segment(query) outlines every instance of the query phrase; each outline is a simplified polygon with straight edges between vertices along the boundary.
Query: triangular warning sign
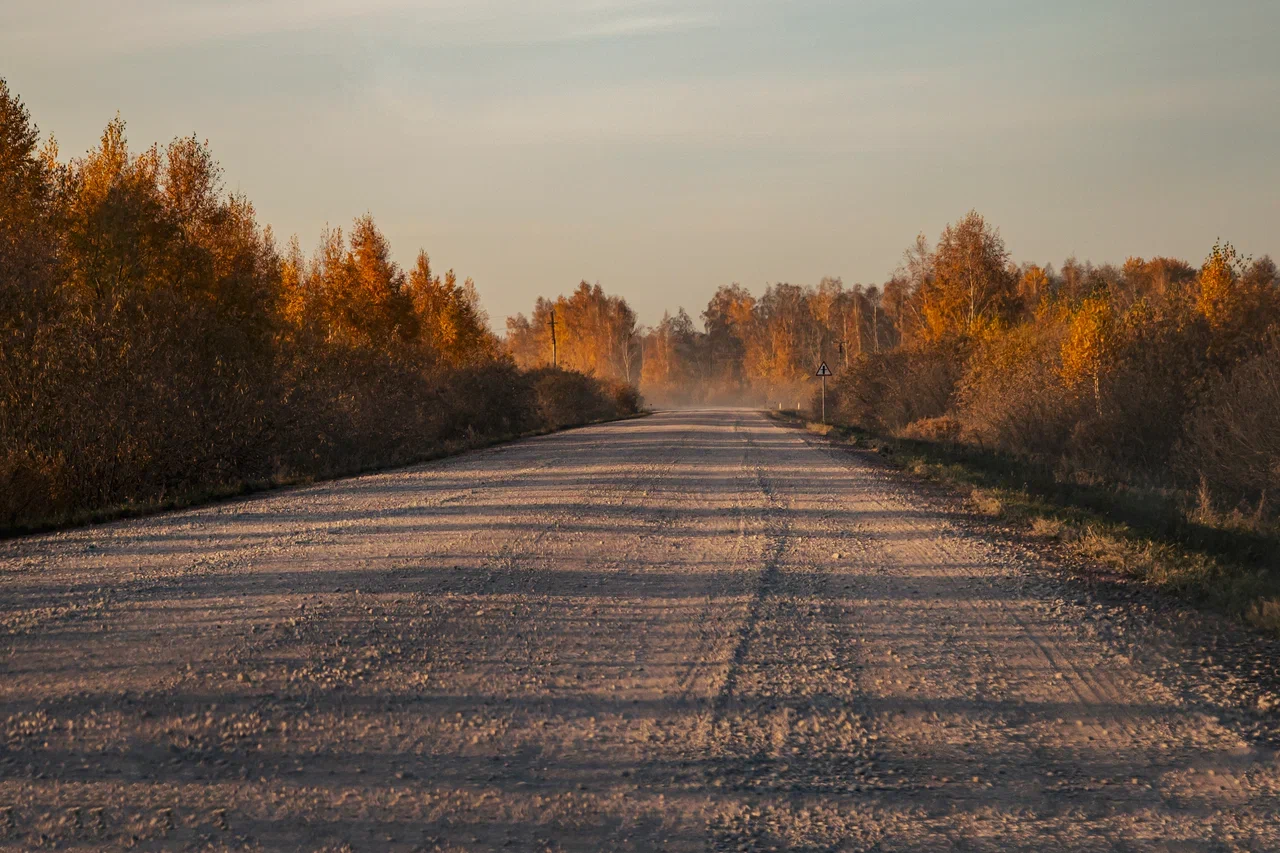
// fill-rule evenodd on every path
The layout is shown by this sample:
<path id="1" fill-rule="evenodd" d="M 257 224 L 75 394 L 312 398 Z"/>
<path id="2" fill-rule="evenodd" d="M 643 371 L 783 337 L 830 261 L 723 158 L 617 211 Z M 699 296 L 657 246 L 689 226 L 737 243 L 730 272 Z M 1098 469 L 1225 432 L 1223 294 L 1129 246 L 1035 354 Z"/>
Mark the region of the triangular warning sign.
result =
<path id="1" fill-rule="evenodd" d="M 817 371 L 815 375 L 821 377 L 832 376 L 832 373 L 825 361 L 823 361 Z"/>

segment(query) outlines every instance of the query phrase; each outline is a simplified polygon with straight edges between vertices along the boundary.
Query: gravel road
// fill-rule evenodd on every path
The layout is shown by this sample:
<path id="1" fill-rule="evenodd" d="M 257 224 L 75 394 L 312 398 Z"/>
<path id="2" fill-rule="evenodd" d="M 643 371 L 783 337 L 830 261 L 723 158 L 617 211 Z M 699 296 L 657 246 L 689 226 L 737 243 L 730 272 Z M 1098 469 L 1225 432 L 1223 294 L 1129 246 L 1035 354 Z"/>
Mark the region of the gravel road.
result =
<path id="1" fill-rule="evenodd" d="M 1275 722 L 1275 709 L 1233 714 L 1182 666 L 1178 644 L 1152 628 L 1140 652 L 1112 626 L 1112 612 L 1059 581 L 1024 548 L 976 533 L 940 499 L 878 463 L 748 411 L 677 412 L 534 439 L 450 460 L 144 519 L 0 543 L 0 849 L 375 850 L 1280 851 L 1280 763 L 1259 732 Z"/>

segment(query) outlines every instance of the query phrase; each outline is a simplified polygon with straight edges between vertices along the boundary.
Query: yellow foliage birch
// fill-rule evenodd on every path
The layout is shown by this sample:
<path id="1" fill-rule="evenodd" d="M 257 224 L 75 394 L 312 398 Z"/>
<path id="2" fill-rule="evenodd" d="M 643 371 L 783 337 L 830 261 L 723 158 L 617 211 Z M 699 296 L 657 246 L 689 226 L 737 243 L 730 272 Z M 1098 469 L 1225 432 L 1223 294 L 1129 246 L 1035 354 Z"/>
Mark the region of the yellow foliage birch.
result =
<path id="1" fill-rule="evenodd" d="M 1077 389 L 1087 383 L 1092 385 L 1096 408 L 1101 409 L 1100 379 L 1112 358 L 1115 348 L 1115 315 L 1109 300 L 1103 296 L 1091 296 L 1083 302 L 1073 315 L 1061 348 L 1061 376 L 1065 385 L 1070 388 Z"/>
<path id="2" fill-rule="evenodd" d="M 1197 309 L 1206 319 L 1212 328 L 1217 329 L 1227 325 L 1235 311 L 1238 294 L 1236 269 L 1238 258 L 1234 247 L 1229 244 L 1215 244 L 1198 277 Z"/>
<path id="3" fill-rule="evenodd" d="M 1050 282 L 1047 272 L 1041 267 L 1037 265 L 1031 265 L 1024 270 L 1018 284 L 1018 296 L 1023 300 L 1025 304 L 1033 307 L 1039 304 L 1043 297 L 1048 293 Z"/>

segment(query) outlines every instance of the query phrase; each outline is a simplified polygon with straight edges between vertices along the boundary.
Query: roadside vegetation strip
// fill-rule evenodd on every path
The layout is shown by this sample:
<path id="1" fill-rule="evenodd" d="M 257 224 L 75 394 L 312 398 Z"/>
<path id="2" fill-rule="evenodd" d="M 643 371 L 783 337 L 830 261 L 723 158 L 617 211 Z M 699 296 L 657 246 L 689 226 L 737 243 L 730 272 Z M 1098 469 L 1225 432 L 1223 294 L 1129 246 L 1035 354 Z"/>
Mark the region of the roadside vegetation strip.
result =
<path id="1" fill-rule="evenodd" d="M 155 515 L 249 497 L 278 490 L 303 487 L 454 458 L 473 452 L 532 438 L 598 425 L 648 417 L 653 411 L 644 410 L 572 424 L 550 426 L 518 433 L 495 436 L 483 436 L 446 442 L 430 450 L 381 463 L 335 469 L 321 473 L 284 473 L 267 479 L 249 480 L 151 501 L 120 504 L 76 512 L 17 525 L 0 526 L 0 541 L 26 536 Z"/>
<path id="2" fill-rule="evenodd" d="M 800 412 L 768 412 L 774 420 L 805 429 L 841 444 L 873 451 L 896 467 L 963 493 L 976 512 L 1015 526 L 1037 538 L 1059 543 L 1067 552 L 1096 562 L 1161 591 L 1230 615 L 1272 635 L 1280 636 L 1280 531 L 1256 519 L 1188 507 L 1189 496 L 1172 491 L 1135 489 L 1103 484 L 1082 484 L 1065 481 L 1048 468 L 1004 454 L 964 445 L 887 436 L 848 426 L 821 425 L 808 422 Z"/>

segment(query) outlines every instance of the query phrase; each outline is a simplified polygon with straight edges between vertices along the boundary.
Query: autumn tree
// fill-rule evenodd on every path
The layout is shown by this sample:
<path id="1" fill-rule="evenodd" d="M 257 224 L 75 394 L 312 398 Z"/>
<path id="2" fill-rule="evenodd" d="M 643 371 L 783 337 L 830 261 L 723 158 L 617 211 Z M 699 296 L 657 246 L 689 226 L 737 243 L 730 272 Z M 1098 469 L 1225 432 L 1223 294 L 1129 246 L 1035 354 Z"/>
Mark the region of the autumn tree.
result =
<path id="1" fill-rule="evenodd" d="M 460 286 L 452 269 L 443 276 L 433 275 L 428 255 L 422 250 L 408 276 L 408 293 L 421 344 L 442 361 L 454 366 L 479 363 L 493 359 L 497 352 L 497 341 L 488 328 L 488 318 L 480 304 L 474 282 L 469 278 Z"/>
<path id="2" fill-rule="evenodd" d="M 660 323 L 645 332 L 643 339 L 643 362 L 640 380 L 647 397 L 657 396 L 669 400 L 688 402 L 700 398 L 706 389 L 706 374 L 702 356 L 706 336 L 697 331 L 691 318 L 682 307 L 674 316 L 666 312 Z"/>
<path id="3" fill-rule="evenodd" d="M 224 190 L 221 170 L 206 144 L 191 136 L 133 152 L 118 117 L 84 156 L 62 163 L 51 140 L 41 148 L 37 131 L 20 100 L 0 80 L 0 529 L 68 519 L 75 513 L 118 505 L 189 499 L 272 479 L 333 474 L 407 461 L 447 446 L 613 416 L 638 406 L 636 394 L 577 374 L 564 381 L 521 372 L 499 354 L 472 281 L 433 275 L 425 253 L 406 276 L 370 214 L 356 219 L 348 233 L 329 229 L 310 259 L 293 238 L 281 253 L 246 197 Z M 624 301 L 610 296 L 596 320 L 607 342 L 600 357 L 626 375 L 637 374 L 636 349 L 618 350 L 635 325 Z"/>
<path id="4" fill-rule="evenodd" d="M 1239 285 L 1239 272 L 1243 264 L 1232 244 L 1215 243 L 1210 256 L 1203 265 L 1197 278 L 1197 308 L 1213 330 L 1223 330 L 1239 313 L 1247 296 Z"/>
<path id="5" fill-rule="evenodd" d="M 1113 309 L 1105 294 L 1099 294 L 1085 300 L 1071 316 L 1061 350 L 1061 376 L 1068 389 L 1086 385 L 1091 389 L 1096 409 L 1101 415 L 1101 379 L 1113 356 L 1116 347 L 1115 318 Z"/>
<path id="6" fill-rule="evenodd" d="M 555 303 L 543 297 L 538 297 L 530 318 L 519 313 L 507 319 L 505 344 L 510 355 L 524 370 L 546 365 L 552 365 L 559 356 L 553 351 L 551 325 Z"/>
<path id="7" fill-rule="evenodd" d="M 706 351 L 707 373 L 715 391 L 732 393 L 740 390 L 747 378 L 744 365 L 748 343 L 756 337 L 756 301 L 746 289 L 736 283 L 716 289 L 702 315 L 706 336 Z"/>
<path id="8" fill-rule="evenodd" d="M 606 294 L 598 283 L 593 285 L 583 281 L 569 297 L 561 296 L 553 302 L 539 298 L 530 319 L 518 314 L 508 320 L 508 348 L 517 362 L 525 365 L 550 364 L 552 360 L 551 327 L 554 312 L 559 366 L 594 376 L 632 383 L 638 381 L 641 370 L 641 346 L 637 333 L 636 315 L 623 298 Z"/>
<path id="9" fill-rule="evenodd" d="M 744 362 L 746 371 L 751 378 L 763 381 L 767 386 L 782 387 L 792 385 L 807 378 L 810 369 L 806 367 L 811 353 L 815 351 L 816 326 L 813 322 L 804 287 L 785 283 L 768 286 L 755 307 L 757 334 L 749 339 Z"/>
<path id="10" fill-rule="evenodd" d="M 1019 301 L 1024 307 L 1033 311 L 1042 301 L 1051 295 L 1051 271 L 1036 264 L 1028 264 L 1022 268 L 1019 274 L 1016 293 Z"/>
<path id="11" fill-rule="evenodd" d="M 1008 321 L 1015 306 L 1016 294 L 1016 278 L 1009 268 L 1009 253 L 997 230 L 991 226 L 974 210 L 961 220 L 945 229 L 933 254 L 932 275 L 921 283 L 917 292 L 921 304 L 922 334 L 927 340 L 938 341 L 951 337 L 971 336 Z"/>
<path id="12" fill-rule="evenodd" d="M 1184 261 L 1163 257 L 1156 257 L 1149 260 L 1139 257 L 1130 257 L 1124 263 L 1121 271 L 1122 293 L 1122 304 L 1126 307 L 1143 299 L 1163 301 L 1181 296 L 1181 291 L 1196 279 L 1196 269 Z"/>
<path id="13" fill-rule="evenodd" d="M 37 355 L 42 345 L 47 346 L 61 307 L 56 286 L 58 243 L 54 221 L 53 196 L 55 175 L 48 158 L 40 155 L 38 131 L 21 101 L 0 78 L 0 437 L 6 444 L 0 451 L 0 491 L 20 489 L 37 501 L 41 489 L 37 481 L 47 464 L 31 444 L 49 415 L 40 405 L 56 364 Z M 0 516 L 5 510 L 0 500 Z"/>

